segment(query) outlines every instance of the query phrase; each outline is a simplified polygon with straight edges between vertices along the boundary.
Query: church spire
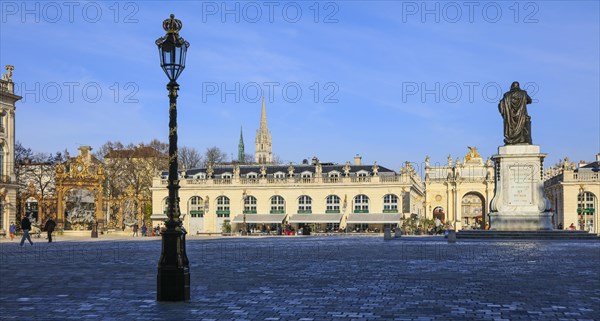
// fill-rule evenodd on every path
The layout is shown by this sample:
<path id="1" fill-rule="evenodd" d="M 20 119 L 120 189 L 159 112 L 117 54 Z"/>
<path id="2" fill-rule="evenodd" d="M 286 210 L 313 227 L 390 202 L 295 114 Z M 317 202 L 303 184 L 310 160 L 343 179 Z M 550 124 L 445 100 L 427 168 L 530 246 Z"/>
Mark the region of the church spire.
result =
<path id="1" fill-rule="evenodd" d="M 273 162 L 272 151 L 272 145 L 271 134 L 268 129 L 267 123 L 266 110 L 266 106 L 264 97 L 263 95 L 262 101 L 262 105 L 260 125 L 259 129 L 257 131 L 255 143 L 256 143 L 255 162 L 259 164 L 269 164 Z"/>
<path id="2" fill-rule="evenodd" d="M 244 163 L 245 161 L 245 152 L 243 138 L 242 127 L 240 127 L 240 137 L 238 147 L 238 162 L 240 163 Z"/>
<path id="3" fill-rule="evenodd" d="M 262 108 L 261 113 L 260 128 L 261 132 L 264 130 L 268 131 L 266 113 L 266 108 L 265 99 L 263 95 L 262 100 Z"/>

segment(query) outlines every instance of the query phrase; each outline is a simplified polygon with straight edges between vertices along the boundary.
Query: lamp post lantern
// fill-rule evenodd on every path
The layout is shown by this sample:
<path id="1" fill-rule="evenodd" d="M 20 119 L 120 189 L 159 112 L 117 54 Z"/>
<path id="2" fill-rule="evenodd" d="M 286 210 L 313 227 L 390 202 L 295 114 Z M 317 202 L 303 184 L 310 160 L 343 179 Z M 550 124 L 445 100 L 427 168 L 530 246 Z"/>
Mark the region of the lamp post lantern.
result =
<path id="1" fill-rule="evenodd" d="M 160 56 L 161 67 L 169 79 L 167 86 L 170 104 L 169 111 L 169 158 L 167 215 L 166 228 L 162 233 L 162 239 L 161 256 L 158 263 L 157 284 L 157 301 L 190 301 L 190 284 L 189 263 L 185 249 L 185 231 L 182 227 L 180 216 L 179 198 L 178 194 L 179 182 L 177 148 L 177 113 L 176 106 L 179 87 L 177 79 L 185 67 L 185 59 L 189 43 L 179 36 L 179 31 L 182 27 L 182 23 L 171 14 L 169 19 L 164 20 L 163 25 L 166 35 L 156 40 Z"/>

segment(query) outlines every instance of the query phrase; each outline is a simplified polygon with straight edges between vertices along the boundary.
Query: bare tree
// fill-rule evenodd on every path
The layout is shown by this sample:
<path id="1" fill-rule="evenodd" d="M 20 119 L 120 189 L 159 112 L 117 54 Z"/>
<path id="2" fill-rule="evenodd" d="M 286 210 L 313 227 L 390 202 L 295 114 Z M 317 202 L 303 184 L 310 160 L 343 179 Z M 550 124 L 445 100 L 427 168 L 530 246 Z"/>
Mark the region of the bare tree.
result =
<path id="1" fill-rule="evenodd" d="M 284 163 L 284 161 L 277 155 L 273 155 L 273 164 L 279 165 Z"/>
<path id="2" fill-rule="evenodd" d="M 169 149 L 169 144 L 167 143 L 162 142 L 157 139 L 153 139 L 145 146 L 151 147 L 158 151 L 159 152 L 165 155 L 168 155 Z"/>
<path id="3" fill-rule="evenodd" d="M 221 149 L 215 146 L 206 149 L 204 165 L 205 167 L 209 164 L 218 164 L 223 163 L 227 161 L 227 154 L 221 150 Z"/>
<path id="4" fill-rule="evenodd" d="M 105 156 L 111 152 L 113 150 L 121 150 L 125 148 L 123 144 L 121 142 L 117 141 L 113 142 L 112 141 L 108 141 L 98 148 L 96 150 L 93 154 L 95 158 L 101 161 L 104 161 Z"/>
<path id="5" fill-rule="evenodd" d="M 191 147 L 185 147 L 185 146 L 178 149 L 178 158 L 179 166 L 186 169 L 196 168 L 201 166 L 203 158 L 201 154 L 195 148 Z"/>
<path id="6" fill-rule="evenodd" d="M 35 201 L 42 203 L 48 198 L 55 194 L 56 183 L 55 174 L 55 168 L 56 164 L 62 163 L 65 159 L 62 153 L 58 152 L 54 154 L 46 153 L 35 153 L 29 148 L 23 147 L 20 143 L 16 143 L 15 158 L 15 172 L 17 179 L 18 188 L 16 205 L 18 218 L 22 210 L 21 206 L 26 200 L 26 196 L 29 186 L 32 185 L 37 196 Z"/>
<path id="7" fill-rule="evenodd" d="M 167 159 L 166 155 L 156 148 L 163 148 L 167 145 L 155 139 L 148 144 L 135 144 L 131 143 L 126 146 L 119 142 L 108 142 L 101 146 L 96 153 L 97 158 L 104 160 L 105 176 L 106 177 L 105 188 L 108 195 L 115 197 L 121 195 L 129 185 L 133 186 L 136 192 L 150 197 L 150 188 L 152 184 L 152 180 L 157 171 L 166 167 Z"/>
<path id="8" fill-rule="evenodd" d="M 255 160 L 254 157 L 254 155 L 246 153 L 244 155 L 244 164 L 253 164 Z"/>

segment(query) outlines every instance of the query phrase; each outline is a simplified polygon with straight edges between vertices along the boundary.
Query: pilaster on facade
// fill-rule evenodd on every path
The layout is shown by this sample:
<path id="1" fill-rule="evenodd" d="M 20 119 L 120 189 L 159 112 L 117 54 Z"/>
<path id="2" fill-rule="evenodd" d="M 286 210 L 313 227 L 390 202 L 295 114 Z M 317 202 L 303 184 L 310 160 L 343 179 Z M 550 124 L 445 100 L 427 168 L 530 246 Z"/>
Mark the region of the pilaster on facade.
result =
<path id="1" fill-rule="evenodd" d="M 6 72 L 0 80 L 0 230 L 7 231 L 11 222 L 16 222 L 17 202 L 17 193 L 18 185 L 16 179 L 14 163 L 15 155 L 15 120 L 16 102 L 23 98 L 14 93 L 14 84 L 12 78 L 13 66 L 7 64 Z"/>

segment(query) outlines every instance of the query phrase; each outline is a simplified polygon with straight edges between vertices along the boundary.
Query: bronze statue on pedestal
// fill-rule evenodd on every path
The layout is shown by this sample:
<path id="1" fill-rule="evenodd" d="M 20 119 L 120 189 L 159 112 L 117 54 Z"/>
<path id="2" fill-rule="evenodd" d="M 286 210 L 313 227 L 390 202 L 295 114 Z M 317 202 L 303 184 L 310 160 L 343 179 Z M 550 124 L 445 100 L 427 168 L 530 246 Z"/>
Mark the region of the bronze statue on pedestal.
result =
<path id="1" fill-rule="evenodd" d="M 519 83 L 515 81 L 512 83 L 510 91 L 506 92 L 498 105 L 499 111 L 503 117 L 504 121 L 504 145 L 527 144 L 532 144 L 531 131 L 531 119 L 527 112 L 526 105 L 532 103 L 532 100 L 525 90 L 520 89 Z"/>

